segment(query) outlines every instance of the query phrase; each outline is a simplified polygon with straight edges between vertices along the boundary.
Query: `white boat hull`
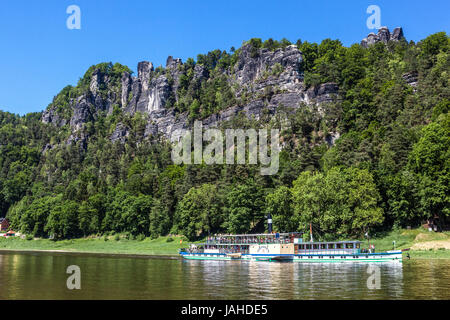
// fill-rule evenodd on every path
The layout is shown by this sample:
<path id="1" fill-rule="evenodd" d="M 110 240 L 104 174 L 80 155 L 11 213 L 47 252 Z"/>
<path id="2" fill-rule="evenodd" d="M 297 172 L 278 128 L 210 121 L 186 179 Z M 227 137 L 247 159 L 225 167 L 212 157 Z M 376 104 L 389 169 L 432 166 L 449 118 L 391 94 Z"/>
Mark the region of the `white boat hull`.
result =
<path id="1" fill-rule="evenodd" d="M 294 255 L 293 261 L 303 263 L 330 263 L 337 262 L 341 263 L 348 262 L 361 262 L 365 263 L 380 262 L 402 262 L 402 251 L 396 251 L 394 252 L 373 253 L 367 254 L 356 254 L 334 255 L 327 254 L 321 255 L 310 255 L 304 254 L 298 255 Z"/>
<path id="2" fill-rule="evenodd" d="M 210 253 L 188 253 L 184 252 L 180 253 L 184 259 L 193 260 L 245 260 L 268 261 L 290 261 L 304 263 L 333 263 L 337 262 L 341 263 L 348 262 L 363 262 L 367 263 L 380 262 L 402 262 L 402 251 L 392 251 L 392 252 L 357 254 L 340 254 L 342 255 L 326 254 L 321 255 L 313 254 L 310 255 L 306 254 L 301 254 L 293 255 L 289 254 L 283 255 L 253 254 L 242 254 L 239 258 L 235 256 L 231 256 L 226 254 Z"/>

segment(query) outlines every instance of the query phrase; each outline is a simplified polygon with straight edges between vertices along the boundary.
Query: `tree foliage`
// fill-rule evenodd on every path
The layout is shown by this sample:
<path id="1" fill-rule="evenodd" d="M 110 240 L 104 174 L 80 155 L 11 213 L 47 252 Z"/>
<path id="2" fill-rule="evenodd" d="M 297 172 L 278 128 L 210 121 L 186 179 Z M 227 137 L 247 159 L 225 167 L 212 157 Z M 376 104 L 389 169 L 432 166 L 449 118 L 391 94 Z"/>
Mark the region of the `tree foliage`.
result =
<path id="1" fill-rule="evenodd" d="M 170 144 L 162 139 L 144 139 L 148 118 L 141 113 L 127 114 L 114 105 L 110 114 L 100 110 L 75 134 L 69 124 L 73 100 L 87 92 L 95 72 L 99 69 L 108 79 L 108 86 L 99 87 L 100 96 L 119 95 L 121 74 L 132 71 L 120 64 L 104 63 L 90 67 L 75 87 L 67 86 L 53 100 L 49 106 L 62 121 L 59 127 L 41 122 L 42 112 L 20 116 L 0 111 L 0 216 L 9 218 L 14 229 L 39 237 L 69 238 L 115 233 L 156 237 L 173 233 L 183 234 L 192 239 L 215 233 L 227 232 L 240 233 L 265 231 L 265 214 L 272 214 L 275 229 L 279 231 L 308 231 L 311 222 L 318 236 L 324 238 L 358 237 L 368 230 L 390 229 L 394 226 L 418 225 L 428 219 L 438 219 L 442 225 L 449 219 L 449 161 L 450 157 L 449 90 L 450 57 L 448 35 L 442 32 L 431 35 L 418 43 L 401 41 L 375 44 L 366 49 L 357 44 L 345 48 L 339 40 L 326 39 L 319 44 L 297 41 L 302 57 L 301 70 L 307 88 L 331 81 L 339 86 L 339 98 L 335 102 L 316 106 L 300 104 L 295 111 L 280 105 L 275 115 L 264 113 L 258 121 L 238 114 L 221 128 L 282 128 L 282 149 L 278 175 L 261 177 L 256 165 L 204 165 L 179 166 L 172 163 Z M 189 121 L 204 118 L 227 108 L 251 101 L 244 91 L 238 102 L 231 78 L 241 50 L 215 50 L 186 61 L 179 69 L 178 90 L 171 104 L 175 114 L 185 113 Z M 252 58 L 256 58 L 263 50 L 281 50 L 292 44 L 288 40 L 252 39 L 244 45 L 250 45 Z M 120 122 L 130 132 L 125 142 L 114 142 L 109 139 Z M 418 78 L 414 84 L 406 81 L 412 74 Z M 281 65 L 276 67 L 273 76 L 279 76 Z M 162 68 L 157 68 L 155 75 L 167 72 Z M 267 95 L 274 94 L 273 88 L 268 88 Z"/>

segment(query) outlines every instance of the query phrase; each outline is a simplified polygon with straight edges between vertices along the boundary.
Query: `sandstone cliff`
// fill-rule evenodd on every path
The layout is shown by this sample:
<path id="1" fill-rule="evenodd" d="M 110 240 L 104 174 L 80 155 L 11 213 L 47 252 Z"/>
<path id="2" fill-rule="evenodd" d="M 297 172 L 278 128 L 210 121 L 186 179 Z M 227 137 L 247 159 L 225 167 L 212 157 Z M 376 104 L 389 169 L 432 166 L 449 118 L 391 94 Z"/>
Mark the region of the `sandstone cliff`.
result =
<path id="1" fill-rule="evenodd" d="M 72 97 L 68 104 L 69 116 L 63 117 L 57 105 L 51 105 L 43 113 L 41 121 L 59 126 L 69 125 L 72 133 L 66 143 L 86 139 L 86 134 L 82 129 L 88 121 L 95 120 L 100 111 L 110 114 L 118 107 L 125 113 L 132 115 L 139 112 L 145 115 L 147 120 L 145 136 L 164 136 L 168 138 L 176 129 L 189 128 L 193 122 L 188 119 L 188 112 L 180 112 L 173 107 L 179 99 L 180 78 L 184 75 L 182 60 L 169 56 L 165 68 L 155 68 L 151 62 L 145 61 L 138 63 L 137 76 L 133 76 L 130 72 L 124 72 L 116 77 L 97 69 L 91 73 L 89 87 L 77 97 Z M 249 42 L 239 49 L 237 60 L 231 68 L 223 71 L 237 103 L 202 119 L 204 127 L 215 127 L 221 122 L 230 120 L 240 113 L 258 120 L 263 112 L 274 115 L 281 106 L 293 109 L 306 105 L 315 105 L 335 101 L 339 96 L 338 84 L 326 83 L 308 88 L 304 84 L 301 67 L 303 56 L 295 44 L 274 50 L 264 49 L 254 50 Z M 396 28 L 392 34 L 384 27 L 379 30 L 378 35 L 371 34 L 360 44 L 365 47 L 378 42 L 398 41 L 404 38 L 402 28 Z M 210 81 L 208 72 L 202 64 L 196 63 L 192 80 L 199 88 L 203 82 Z M 109 139 L 113 141 L 122 141 L 128 137 L 127 127 L 119 123 Z"/>

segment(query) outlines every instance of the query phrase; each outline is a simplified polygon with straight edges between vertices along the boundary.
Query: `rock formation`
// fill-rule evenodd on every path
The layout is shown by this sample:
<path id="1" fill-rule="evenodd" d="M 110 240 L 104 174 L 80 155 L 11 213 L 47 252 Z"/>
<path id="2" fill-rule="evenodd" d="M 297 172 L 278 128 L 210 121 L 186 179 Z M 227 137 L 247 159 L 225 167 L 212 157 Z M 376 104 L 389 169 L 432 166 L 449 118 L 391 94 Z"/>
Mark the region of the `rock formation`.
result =
<path id="1" fill-rule="evenodd" d="M 176 112 L 172 106 L 178 99 L 178 90 L 183 68 L 183 61 L 169 56 L 165 68 L 154 68 L 152 63 L 145 61 L 139 63 L 137 69 L 137 77 L 125 72 L 116 80 L 98 70 L 93 71 L 88 91 L 80 96 L 71 100 L 69 104 L 72 111 L 70 121 L 61 116 L 55 107 L 50 106 L 43 114 L 41 121 L 59 126 L 70 125 L 72 133 L 68 143 L 87 138 L 82 134 L 77 134 L 86 122 L 96 118 L 100 110 L 111 114 L 116 106 L 124 112 L 132 115 L 138 111 L 147 117 L 145 136 L 155 136 L 162 135 L 168 138 L 177 129 L 184 129 L 190 126 L 187 114 Z M 301 70 L 302 54 L 296 46 L 292 45 L 272 51 L 268 49 L 259 49 L 255 52 L 248 42 L 241 47 L 237 61 L 231 70 L 223 71 L 231 87 L 237 101 L 244 101 L 203 119 L 204 127 L 216 126 L 221 122 L 230 120 L 240 113 L 258 119 L 264 114 L 275 114 L 281 106 L 294 109 L 307 105 L 313 105 L 330 102 L 338 99 L 339 89 L 336 83 L 326 83 L 310 88 L 305 87 Z M 392 34 L 386 28 L 382 28 L 377 35 L 369 35 L 367 44 L 379 41 L 398 40 L 403 37 L 401 28 L 396 28 Z M 199 83 L 209 80 L 209 75 L 204 66 L 197 63 L 193 70 L 193 80 Z M 127 128 L 119 123 L 110 138 L 113 141 L 124 141 L 128 135 Z M 241 99 L 245 93 L 246 99 Z"/>
<path id="2" fill-rule="evenodd" d="M 361 46 L 368 48 L 369 46 L 374 44 L 378 42 L 382 42 L 386 44 L 390 41 L 399 41 L 403 39 L 405 39 L 403 33 L 403 31 L 401 27 L 395 28 L 392 34 L 390 32 L 388 28 L 386 27 L 382 27 L 378 30 L 378 34 L 372 33 L 369 34 L 366 38 L 361 41 Z"/>

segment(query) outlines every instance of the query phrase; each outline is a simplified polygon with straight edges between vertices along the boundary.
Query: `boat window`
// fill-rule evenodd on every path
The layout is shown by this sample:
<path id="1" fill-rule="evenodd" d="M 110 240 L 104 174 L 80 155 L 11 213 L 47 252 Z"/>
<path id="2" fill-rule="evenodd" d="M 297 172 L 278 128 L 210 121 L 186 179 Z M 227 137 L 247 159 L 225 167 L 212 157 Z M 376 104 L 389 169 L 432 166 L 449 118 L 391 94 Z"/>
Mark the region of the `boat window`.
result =
<path id="1" fill-rule="evenodd" d="M 346 246 L 347 249 L 352 249 L 353 247 L 353 243 L 347 243 Z"/>
<path id="2" fill-rule="evenodd" d="M 305 249 L 305 245 L 301 245 L 299 246 L 300 250 L 304 250 Z"/>
<path id="3" fill-rule="evenodd" d="M 321 244 L 320 247 L 322 249 L 327 249 L 327 245 L 325 244 Z"/>
<path id="4" fill-rule="evenodd" d="M 334 249 L 334 244 L 328 244 L 328 249 Z"/>
<path id="5" fill-rule="evenodd" d="M 360 247 L 360 243 L 357 243 L 356 246 L 357 249 L 361 248 Z"/>
<path id="6" fill-rule="evenodd" d="M 341 243 L 337 243 L 336 246 L 337 249 L 342 249 L 342 244 Z"/>
<path id="7" fill-rule="evenodd" d="M 318 249 L 319 247 L 319 245 L 318 244 L 314 244 L 313 247 L 313 249 Z"/>
<path id="8" fill-rule="evenodd" d="M 310 250 L 311 249 L 311 245 L 309 244 L 307 244 L 306 247 L 307 250 Z"/>

